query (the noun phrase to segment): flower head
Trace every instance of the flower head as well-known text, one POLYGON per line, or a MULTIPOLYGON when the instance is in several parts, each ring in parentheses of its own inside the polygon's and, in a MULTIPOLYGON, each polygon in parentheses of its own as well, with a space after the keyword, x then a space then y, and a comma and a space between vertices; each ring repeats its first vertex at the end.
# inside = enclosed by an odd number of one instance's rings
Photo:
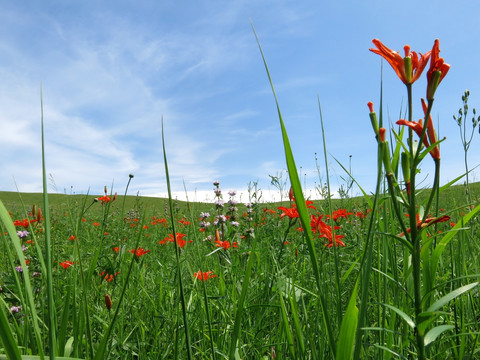
MULTIPOLYGON (((182 238, 186 236, 186 234, 180 233, 176 233, 176 238, 174 241, 174 238, 172 234, 170 234, 162 240, 159 241, 159 244, 163 245, 164 244, 167 242, 171 242, 174 243, 176 239, 176 244, 181 248, 182 248, 186 245, 187 241, 182 238)), ((192 242, 191 240, 188 242, 192 242)))
POLYGON ((60 262, 60 266, 62 266, 65 270, 71 266, 75 264, 74 263, 70 261, 63 261, 65 262, 60 262))
POLYGON ((138 258, 139 258, 144 255, 150 252, 150 250, 144 250, 143 248, 139 247, 136 249, 129 250, 129 252, 130 252, 136 256, 138 258))
POLYGON ((410 50, 410 46, 404 45, 405 57, 402 57, 399 53, 388 48, 378 39, 371 40, 376 47, 376 49, 371 49, 369 50, 383 57, 392 67, 400 79, 407 85, 414 83, 420 76, 427 64, 431 53, 430 51, 422 55, 410 50))
POLYGON ((238 246, 237 242, 233 242, 232 245, 229 240, 222 241, 218 239, 214 242, 216 243, 215 246, 217 247, 221 247, 225 250, 227 250, 231 247, 238 248, 238 246))
POLYGON ((10 309, 10 311, 12 314, 20 312, 22 309, 22 307, 20 306, 12 306, 10 309))
POLYGON ((200 271, 194 273, 194 277, 201 281, 206 281, 211 278, 216 277, 217 277, 217 275, 213 275, 213 271, 204 272, 200 271))
POLYGON ((427 89, 427 99, 432 100, 434 96, 436 90, 438 86, 450 69, 450 65, 445 63, 443 58, 439 57, 440 50, 439 47, 439 41, 437 38, 434 43, 433 47, 431 51, 430 67, 427 73, 427 78, 428 82, 427 89))
MULTIPOLYGON (((326 224, 322 220, 322 215, 315 217, 315 215, 311 215, 311 225, 313 233, 319 233, 319 238, 327 238, 329 242, 324 245, 328 248, 333 247, 333 236, 332 227, 326 224)), ((339 235, 335 234, 335 246, 341 246, 345 247, 345 243, 340 240, 344 238, 344 235, 339 235)), ((334 231, 341 228, 338 226, 334 226, 334 231)))
MULTIPOLYGON (((431 217, 429 214, 423 223, 418 213, 417 215, 417 229, 419 230, 434 224, 436 223, 445 222, 450 220, 450 216, 444 215, 443 215, 439 217, 431 217)), ((402 237, 405 236, 405 232, 404 234, 403 232, 396 236, 402 237)), ((407 228, 407 233, 411 232, 411 228, 407 228)))
MULTIPOLYGON (((423 137, 423 143, 426 148, 430 147, 433 144, 437 142, 435 131, 433 125, 433 120, 429 114, 427 121, 427 130, 423 137)), ((416 132, 420 139, 424 128, 422 118, 417 122, 413 121, 413 122, 401 119, 396 122, 397 125, 405 125, 409 127, 416 132)), ((430 152, 433 159, 440 159, 440 150, 437 144, 430 152)), ((426 116, 427 110, 427 105, 422 98, 422 106, 426 116)))
POLYGON ((22 230, 18 231, 17 232, 17 236, 21 239, 28 237, 29 233, 29 232, 25 230, 26 231, 20 231, 22 230))

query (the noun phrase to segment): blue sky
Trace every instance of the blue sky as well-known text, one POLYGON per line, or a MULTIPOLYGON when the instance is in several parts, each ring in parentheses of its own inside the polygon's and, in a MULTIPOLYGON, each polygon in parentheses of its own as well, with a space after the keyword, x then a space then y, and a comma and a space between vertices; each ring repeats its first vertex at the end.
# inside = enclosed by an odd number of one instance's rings
MULTIPOLYGON (((461 105, 463 90, 470 89, 470 108, 480 108, 480 73, 478 66, 480 35, 478 29, 479 1, 392 2, 388 1, 143 1, 42 1, 3 2, 0 6, 0 190, 34 192, 41 191, 40 112, 40 86, 42 82, 48 172, 51 176, 49 191, 99 194, 114 181, 114 190, 123 193, 130 172, 135 175, 129 193, 145 195, 165 195, 166 189, 161 140, 161 117, 165 122, 167 152, 174 195, 184 199, 184 185, 191 200, 204 201, 212 193, 212 180, 219 180, 224 190, 246 191, 249 182, 257 182, 266 199, 279 198, 268 175, 280 175, 286 180, 284 156, 276 108, 250 22, 254 24, 266 56, 292 146, 308 196, 316 195, 312 189, 320 182, 314 157, 317 152, 321 177, 326 181, 317 96, 321 103, 329 153, 348 167, 351 154, 352 173, 367 191, 374 190, 376 146, 369 120, 367 102, 372 100, 378 109, 381 58, 368 50, 374 37, 399 52, 408 43, 414 51, 423 53, 431 49, 435 37, 440 39, 441 54, 452 67, 437 92, 433 113, 440 137, 448 136, 442 147, 442 184, 463 173, 463 154, 458 127, 452 118, 461 105)), ((386 115, 395 122, 406 100, 405 88, 389 66, 384 67, 384 102, 386 115)), ((426 80, 424 75, 414 86, 415 118, 421 118, 420 97, 425 95, 426 80)), ((329 157, 332 187, 337 188, 345 175, 333 158, 329 157)), ((470 148, 470 167, 480 164, 478 131, 470 148)), ((419 177, 427 187, 432 177, 427 165, 419 177)), ((248 201, 245 192, 241 200, 248 201)))

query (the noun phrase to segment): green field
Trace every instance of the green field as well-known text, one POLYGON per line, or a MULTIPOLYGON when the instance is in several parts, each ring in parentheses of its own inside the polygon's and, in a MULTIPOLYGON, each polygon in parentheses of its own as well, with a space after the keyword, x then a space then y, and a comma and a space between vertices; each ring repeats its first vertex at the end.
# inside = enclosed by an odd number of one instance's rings
MULTIPOLYGON (((328 295, 324 306, 316 293, 310 260, 298 220, 276 204, 252 204, 249 215, 244 204, 233 212, 207 204, 178 203, 175 212, 177 233, 185 234, 185 243, 179 253, 191 347, 194 358, 228 358, 240 297, 245 296, 239 336, 234 348, 242 359, 271 358, 328 358, 330 351, 323 312, 328 313, 331 329, 337 333, 359 270, 359 259, 364 249, 368 223, 374 218, 377 229, 374 236, 368 307, 364 328, 363 358, 394 358, 393 353, 409 355, 413 350, 414 329, 391 306, 411 313, 411 269, 408 256, 401 244, 386 233, 401 233, 392 216, 387 199, 375 214, 367 212, 368 206, 364 198, 334 199, 332 211, 337 234, 345 246, 327 248, 328 237, 317 237, 315 243, 322 276, 322 291, 328 295), (200 212, 208 212, 211 225, 200 232, 200 212), (212 225, 216 218, 228 212, 231 218, 224 223, 212 225), (194 276, 199 271, 212 272, 206 281, 201 281, 194 276), (231 247, 217 245, 215 237, 218 228, 221 235, 220 242, 227 241, 231 247), (247 292, 242 295, 242 286, 247 281, 247 292), (238 228, 231 224, 236 215, 238 228)), ((129 196, 108 203, 94 202, 95 195, 50 195, 54 303, 57 355, 84 358, 96 350, 112 320, 114 310, 119 312, 107 346, 109 359, 154 359, 187 358, 174 243, 168 241, 160 245, 172 232, 169 219, 168 200, 129 196), (108 310, 104 302, 107 293, 113 301, 112 310, 108 310), (139 256, 129 252, 139 247, 149 252, 139 256)), ((1 192, 0 198, 10 211, 12 220, 34 220, 28 227, 16 226, 17 231, 28 231, 29 235, 21 239, 29 271, 18 272, 20 262, 14 253, 8 236, 4 234, 0 249, 3 310, 19 347, 24 354, 37 354, 39 349, 32 326, 31 316, 37 316, 42 345, 47 353, 47 296, 43 255, 45 222, 29 212, 34 204, 41 208, 42 194, 24 194, 1 192), (25 275, 30 278, 36 315, 20 299, 25 296, 25 275), (11 307, 19 307, 19 312, 11 311, 11 307), (22 212, 22 200, 27 212, 22 212)), ((433 357, 478 355, 478 289, 445 305, 434 319, 434 324, 452 326, 428 349, 433 357)), ((433 300, 463 285, 478 281, 479 221, 478 216, 448 244, 437 270, 437 286, 431 294, 433 300)), ((465 202, 464 185, 450 187, 442 196, 441 213, 448 213, 451 219, 427 230, 424 237, 434 237, 438 242, 469 209, 457 205, 465 202)), ((319 200, 309 207, 310 215, 323 215, 326 224, 329 212, 327 200, 319 200)), ((478 199, 480 183, 472 184, 472 193, 478 199)), ((293 210, 291 203, 285 202, 282 207, 293 210)), ((230 196, 224 194, 226 204, 230 196)))

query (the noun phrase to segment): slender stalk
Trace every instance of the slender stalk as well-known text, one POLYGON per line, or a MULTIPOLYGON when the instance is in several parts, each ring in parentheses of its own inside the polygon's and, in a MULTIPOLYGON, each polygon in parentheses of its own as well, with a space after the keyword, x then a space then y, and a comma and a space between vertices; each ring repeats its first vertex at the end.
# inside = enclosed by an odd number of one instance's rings
POLYGON ((162 119, 162 143, 164 158, 166 177, 167 187, 169 200, 169 204, 171 223, 175 248, 175 252, 177 272, 182 310, 183 319, 184 323, 185 331, 187 354, 189 360, 193 359, 191 348, 191 344, 189 330, 187 315, 186 310, 186 305, 183 285, 181 273, 180 252, 179 246, 176 240, 176 234, 173 201, 171 193, 171 188, 169 178, 169 174, 166 154, 164 133, 163 118, 162 119))
MULTIPOLYGON (((421 140, 420 140, 418 149, 414 152, 413 139, 413 132, 411 128, 409 128, 409 136, 408 140, 410 149, 410 154, 413 158, 411 163, 410 176, 410 193, 408 213, 409 213, 410 229, 410 237, 413 249, 411 253, 412 257, 413 277, 414 294, 415 316, 417 327, 420 322, 420 315, 422 311, 421 280, 420 236, 417 228, 416 207, 416 184, 415 179, 418 165, 417 156, 420 152, 421 140)), ((417 352, 418 350, 417 356, 419 360, 425 360, 424 334, 417 330, 416 332, 417 352)), ((407 84, 408 104, 408 116, 410 122, 413 118, 412 109, 412 88, 411 84, 407 84)))
POLYGON ((41 132, 42 154, 42 165, 43 187, 44 216, 45 220, 45 252, 46 254, 45 259, 47 275, 47 291, 48 313, 48 320, 47 324, 49 329, 48 333, 50 353, 50 359, 54 360, 56 351, 56 316, 53 289, 52 260, 52 250, 50 226, 50 218, 47 185, 47 180, 45 158, 45 151, 44 126, 43 115, 43 102, 42 89, 40 89, 41 107, 41 132))
POLYGON ((340 289, 340 280, 338 260, 338 251, 335 236, 335 225, 333 220, 332 209, 331 192, 330 187, 327 152, 325 133, 323 119, 320 102, 320 99, 318 98, 319 111, 321 123, 322 135, 323 143, 326 174, 326 177, 328 193, 327 201, 328 201, 330 217, 330 224, 332 236, 333 249, 334 259, 335 287, 337 295, 337 299, 336 303, 337 307, 337 315, 339 325, 342 321, 342 310, 341 308, 342 300, 340 289))

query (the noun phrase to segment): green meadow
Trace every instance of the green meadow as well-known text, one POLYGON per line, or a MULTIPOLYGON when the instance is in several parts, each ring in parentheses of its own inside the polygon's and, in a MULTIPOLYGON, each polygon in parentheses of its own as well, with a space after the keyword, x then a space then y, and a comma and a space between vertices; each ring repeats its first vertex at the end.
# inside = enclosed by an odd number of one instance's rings
MULTIPOLYGON (((436 136, 430 114, 434 105, 434 93, 450 67, 439 56, 438 40, 430 51, 421 56, 407 49, 404 58, 375 39, 373 52, 385 58, 406 86, 407 100, 406 118, 384 127, 381 100, 377 110, 371 102, 364 118, 372 124, 372 141, 377 142, 377 179, 374 193, 365 191, 340 163, 361 196, 351 197, 348 191, 335 200, 331 195, 328 166, 323 199, 313 201, 305 198, 278 101, 277 106, 289 179, 282 203, 261 202, 261 189, 251 187, 248 202, 240 204, 236 193, 222 191, 222 184, 212 179, 213 203, 196 203, 128 195, 128 186, 135 179, 131 174, 123 189, 105 188, 105 194, 48 194, 44 154, 43 194, 0 192, 0 359, 434 359, 480 359, 480 216, 480 183, 469 182, 468 145, 458 159, 465 162, 465 172, 448 184, 440 184, 441 142, 436 136), (413 121, 412 87, 424 69, 428 77, 423 121, 413 121), (415 180, 425 161, 435 164, 430 184, 420 186, 415 180)), ((169 192, 168 149, 162 136, 166 180, 169 192)), ((275 91, 263 53, 261 52, 275 99, 275 91)), ((466 108, 458 124, 465 127, 466 108)), ((323 153, 328 164, 325 133, 323 153)))

